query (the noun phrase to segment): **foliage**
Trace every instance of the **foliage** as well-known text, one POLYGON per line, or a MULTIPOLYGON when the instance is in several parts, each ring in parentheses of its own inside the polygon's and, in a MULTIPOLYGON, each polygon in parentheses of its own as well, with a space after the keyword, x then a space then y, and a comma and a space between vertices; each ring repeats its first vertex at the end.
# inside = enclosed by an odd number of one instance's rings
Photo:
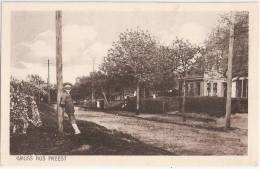
MULTIPOLYGON (((199 96, 201 97, 187 97, 186 100, 186 110, 189 112, 204 112, 214 116, 223 116, 225 115, 226 99, 225 97, 206 97, 208 96, 203 97, 199 96)), ((247 102, 248 102, 247 98, 232 98, 232 113, 246 113, 248 112, 247 107, 247 102)))
POLYGON ((163 46, 162 45, 158 47, 157 46, 156 57, 152 58, 154 59, 154 65, 152 65, 152 74, 150 83, 148 83, 148 86, 152 86, 155 90, 167 90, 172 89, 175 87, 176 83, 176 69, 177 61, 176 56, 174 53, 173 49, 169 48, 171 47, 163 46))
MULTIPOLYGON (((227 67, 227 61, 229 41, 230 14, 228 13, 222 16, 221 16, 217 27, 214 28, 210 35, 205 44, 206 46, 206 60, 205 64, 206 64, 208 69, 214 65, 223 75, 226 75, 227 67)), ((248 12, 242 11, 235 13, 234 41, 234 46, 233 69, 233 76, 247 76, 248 72, 248 37, 249 23, 248 25, 249 19, 248 12)))
POLYGON ((160 100, 150 99, 146 99, 142 101, 141 108, 143 112, 150 113, 165 113, 166 111, 166 102, 160 100))
POLYGON ((91 94, 92 85, 92 81, 90 77, 88 76, 84 76, 80 77, 77 77, 77 78, 76 82, 71 91, 71 94, 74 99, 84 99, 88 98, 91 94))
POLYGON ((36 85, 40 85, 44 84, 44 80, 42 80, 42 79, 39 75, 35 74, 31 74, 27 76, 27 81, 32 84, 36 85))
POLYGON ((185 77, 187 72, 191 71, 192 66, 196 63, 198 59, 202 57, 201 52, 200 53, 201 49, 199 47, 192 44, 189 41, 177 38, 177 39, 173 41, 172 45, 172 49, 174 53, 176 59, 176 63, 175 65, 176 71, 181 77, 185 77))
POLYGON ((104 62, 102 66, 102 70, 110 77, 115 78, 122 81, 123 84, 127 83, 134 84, 138 82, 144 82, 150 80, 152 67, 156 63, 150 63, 154 61, 153 58, 156 51, 156 42, 151 36, 149 32, 138 29, 136 30, 128 30, 124 32, 119 35, 119 40, 113 43, 112 48, 108 50, 108 54, 105 58, 104 62))
POLYGON ((15 135, 20 134, 25 134, 29 125, 34 125, 32 126, 38 127, 41 125, 41 121, 36 102, 34 96, 40 94, 40 95, 44 95, 47 93, 42 89, 29 82, 16 80, 18 79, 11 78, 10 89, 10 128, 11 132, 10 133, 15 135))
POLYGON ((13 87, 14 91, 18 91, 22 93, 26 93, 27 95, 34 96, 43 96, 47 94, 43 87, 36 85, 33 83, 26 81, 22 80, 22 81, 16 79, 12 77, 10 82, 12 87, 13 87))
POLYGON ((102 92, 107 92, 107 91, 111 84, 111 80, 109 79, 108 79, 107 75, 100 71, 96 71, 98 72, 91 72, 89 76, 86 76, 78 77, 75 85, 73 88, 72 92, 72 96, 75 97, 83 99, 87 98, 90 94, 91 96, 92 87, 98 97, 102 97, 102 92))
MULTIPOLYGON (((191 75, 202 75, 204 71, 208 71, 214 68, 225 75, 227 67, 227 60, 230 22, 228 13, 220 17, 218 26, 214 28, 209 37, 205 43, 205 47, 198 46, 190 43, 189 41, 177 38, 173 40, 171 46, 160 45, 152 36, 148 31, 144 31, 138 28, 127 30, 119 35, 118 40, 113 43, 112 47, 108 51, 107 55, 104 59, 104 61, 100 67, 100 71, 93 73, 88 76, 78 78, 79 82, 76 85, 79 95, 89 96, 91 93, 92 85, 96 92, 100 94, 103 89, 109 97, 111 89, 137 88, 142 87, 149 90, 153 90, 163 92, 175 89, 177 78, 182 78, 191 75)), ((234 47, 233 76, 240 76, 247 75, 248 63, 248 12, 242 12, 236 12, 235 35, 234 47)))
POLYGON ((156 41, 152 37, 148 31, 145 31, 138 29, 134 30, 128 30, 124 32, 119 35, 119 40, 113 43, 112 49, 109 49, 108 54, 105 58, 102 66, 102 70, 110 77, 113 79, 117 79, 124 87, 127 83, 130 86, 136 85, 137 101, 137 111, 139 111, 140 97, 140 88, 141 84, 148 83, 146 82, 152 81, 152 73, 153 67, 156 63, 155 55, 156 51, 156 41))
POLYGON ((102 71, 99 71, 95 72, 91 72, 90 74, 90 78, 92 83, 95 88, 103 88, 107 86, 109 82, 108 80, 109 80, 107 76, 105 76, 107 75, 101 72, 102 71))

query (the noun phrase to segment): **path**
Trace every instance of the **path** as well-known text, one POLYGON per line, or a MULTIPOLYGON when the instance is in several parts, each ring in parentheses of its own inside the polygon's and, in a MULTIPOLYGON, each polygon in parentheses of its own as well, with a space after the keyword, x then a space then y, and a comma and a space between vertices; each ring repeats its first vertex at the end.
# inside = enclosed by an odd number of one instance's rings
MULTIPOLYGON (((241 129, 237 128, 228 132, 209 129, 198 128, 190 126, 176 124, 174 123, 159 122, 133 117, 120 116, 115 114, 100 112, 91 111, 87 111, 76 109, 76 113, 77 119, 89 121, 93 122, 112 130, 116 130, 125 133, 129 134, 138 139, 146 143, 154 146, 174 153, 178 155, 243 155, 247 154, 247 129, 241 129)), ((244 117, 245 115, 241 116, 244 117)))

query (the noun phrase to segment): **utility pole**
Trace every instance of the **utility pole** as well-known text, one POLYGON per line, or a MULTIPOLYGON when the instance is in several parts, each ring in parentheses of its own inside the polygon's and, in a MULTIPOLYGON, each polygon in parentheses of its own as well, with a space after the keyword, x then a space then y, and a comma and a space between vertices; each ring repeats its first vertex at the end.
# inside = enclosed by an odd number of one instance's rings
POLYGON ((93 73, 95 70, 95 57, 93 57, 92 67, 93 69, 93 73))
POLYGON ((64 114, 62 108, 60 107, 60 103, 62 92, 63 85, 62 68, 62 12, 60 11, 56 11, 56 69, 57 87, 57 111, 58 127, 58 131, 61 136, 63 136, 63 120, 64 114))
MULTIPOLYGON (((92 79, 92 83, 90 84, 92 84, 91 88, 92 86, 91 91, 91 99, 92 107, 94 107, 95 94, 93 80, 95 79, 92 79)), ((94 73, 95 69, 95 59, 93 56, 92 61, 92 70, 93 68, 92 72, 94 73)))
POLYGON ((185 110, 186 96, 186 84, 187 86, 186 82, 187 72, 185 69, 184 73, 183 82, 183 92, 182 105, 182 109, 181 109, 183 117, 183 122, 187 121, 186 120, 185 110))
POLYGON ((48 58, 48 74, 47 83, 48 97, 48 103, 50 106, 50 62, 48 58))
POLYGON ((227 90, 226 107, 225 125, 225 129, 229 129, 231 125, 230 119, 231 113, 231 100, 232 82, 232 64, 233 54, 234 36, 234 26, 235 16, 233 12, 231 12, 231 19, 230 28, 229 41, 229 45, 228 62, 227 79, 227 90))

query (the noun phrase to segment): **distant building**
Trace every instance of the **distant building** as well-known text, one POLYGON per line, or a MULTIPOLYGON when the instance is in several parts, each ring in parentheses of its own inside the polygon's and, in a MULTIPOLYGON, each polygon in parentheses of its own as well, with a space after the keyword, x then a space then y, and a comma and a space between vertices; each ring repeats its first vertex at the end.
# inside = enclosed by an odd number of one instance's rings
MULTIPOLYGON (((192 75, 188 76, 185 78, 186 82, 186 96, 209 96, 226 97, 227 93, 227 86, 226 79, 222 74, 215 70, 210 70, 212 71, 206 71, 201 75, 192 75)), ((232 97, 248 98, 248 78, 246 77, 236 77, 232 79, 232 97)), ((181 95, 183 95, 183 86, 182 79, 180 79, 180 84, 179 82, 180 87, 181 95)))
POLYGON ((232 79, 232 97, 248 98, 248 77, 236 77, 232 79))

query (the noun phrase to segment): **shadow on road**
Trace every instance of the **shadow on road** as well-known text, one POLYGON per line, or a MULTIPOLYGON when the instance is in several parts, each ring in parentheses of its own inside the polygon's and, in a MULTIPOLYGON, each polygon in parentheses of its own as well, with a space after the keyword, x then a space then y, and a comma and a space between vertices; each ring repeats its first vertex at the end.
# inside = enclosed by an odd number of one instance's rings
POLYGON ((127 134, 112 130, 109 130, 104 127, 91 122, 82 121, 78 121, 79 127, 83 133, 76 136, 72 134, 72 130, 67 119, 65 120, 64 124, 64 128, 66 132, 63 138, 59 138, 57 135, 56 124, 56 116, 54 110, 47 105, 43 104, 39 106, 39 107, 43 124, 43 126, 39 128, 30 128, 26 135, 17 136, 10 138, 10 153, 13 155, 29 154, 56 155, 173 155, 172 153, 159 148, 154 147, 150 145, 144 143, 127 134))

